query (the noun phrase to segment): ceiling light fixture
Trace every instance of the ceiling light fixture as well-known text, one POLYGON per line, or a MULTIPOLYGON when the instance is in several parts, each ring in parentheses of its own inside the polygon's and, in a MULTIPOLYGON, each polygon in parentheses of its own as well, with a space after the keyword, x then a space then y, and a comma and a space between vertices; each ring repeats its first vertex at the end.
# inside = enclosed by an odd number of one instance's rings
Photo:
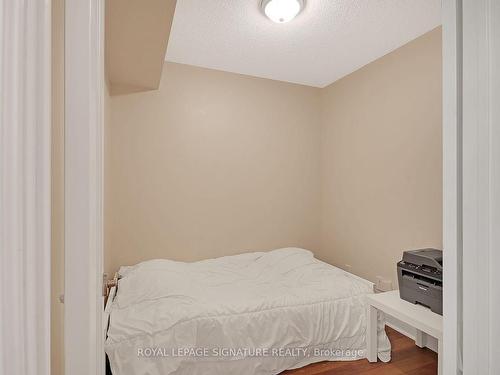
POLYGON ((266 16, 274 22, 279 23, 285 23, 290 21, 294 19, 300 12, 304 8, 305 0, 262 0, 261 7, 266 16))

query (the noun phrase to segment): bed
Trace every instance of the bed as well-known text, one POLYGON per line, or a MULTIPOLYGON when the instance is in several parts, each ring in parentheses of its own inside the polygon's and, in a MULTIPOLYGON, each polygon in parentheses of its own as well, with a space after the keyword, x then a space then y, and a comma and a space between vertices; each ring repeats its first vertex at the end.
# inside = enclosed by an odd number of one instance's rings
MULTIPOLYGON (((366 295, 374 292, 372 283, 316 259, 310 251, 296 248, 287 248, 264 252, 255 252, 189 263, 166 260, 152 260, 119 269, 118 292, 108 300, 109 324, 105 348, 113 375, 217 374, 268 375, 326 360, 356 360, 366 357, 366 295)), ((390 360, 390 343, 379 321, 378 342, 378 358, 385 362, 390 360)))

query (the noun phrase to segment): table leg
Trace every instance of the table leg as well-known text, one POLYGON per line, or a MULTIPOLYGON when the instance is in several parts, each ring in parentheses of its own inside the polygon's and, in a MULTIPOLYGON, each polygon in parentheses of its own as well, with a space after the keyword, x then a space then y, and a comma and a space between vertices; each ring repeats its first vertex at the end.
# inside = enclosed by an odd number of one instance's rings
POLYGON ((438 338, 438 375, 441 375, 442 373, 442 354, 443 356, 442 349, 442 338, 438 338))
POLYGON ((418 347, 423 348, 424 346, 424 332, 421 331, 417 329, 416 332, 415 343, 418 347))
POLYGON ((367 358, 369 362, 377 362, 378 346, 377 348, 378 336, 377 332, 378 322, 377 316, 378 311, 375 307, 368 305, 367 318, 367 358))

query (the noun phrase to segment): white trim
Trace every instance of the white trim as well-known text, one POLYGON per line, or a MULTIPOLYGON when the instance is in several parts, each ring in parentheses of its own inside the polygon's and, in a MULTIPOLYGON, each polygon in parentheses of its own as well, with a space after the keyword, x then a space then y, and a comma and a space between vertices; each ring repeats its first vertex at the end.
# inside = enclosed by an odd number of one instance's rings
POLYGON ((500 17, 500 6, 498 0, 464 0, 463 8, 463 202, 463 374, 500 374, 498 338, 500 331, 500 297, 497 274, 500 267, 500 118, 500 28, 498 24, 500 17))
POLYGON ((443 249, 444 262, 443 317, 443 373, 448 375, 459 373, 462 348, 461 339, 461 309, 462 281, 461 277, 462 251, 462 175, 461 171, 462 155, 461 82, 462 70, 461 41, 462 29, 461 21, 462 11, 462 0, 443 0, 443 19, 443 249))
POLYGON ((51 120, 51 4, 49 0, 39 1, 1 1, 0 7, 0 262, 0 373, 22 375, 50 375, 50 236, 51 120))
POLYGON ((102 278, 103 260, 103 146, 104 34, 104 0, 67 0, 65 6, 65 112, 66 116, 65 121, 65 373, 73 375, 104 374, 104 357, 102 332, 103 316, 102 278))

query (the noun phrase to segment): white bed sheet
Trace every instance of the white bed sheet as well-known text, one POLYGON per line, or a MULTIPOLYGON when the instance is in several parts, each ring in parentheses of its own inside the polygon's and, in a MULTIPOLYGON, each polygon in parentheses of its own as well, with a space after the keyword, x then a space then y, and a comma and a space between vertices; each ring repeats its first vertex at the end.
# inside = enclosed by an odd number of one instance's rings
MULTIPOLYGON (((190 263, 161 260, 147 261, 131 267, 122 267, 117 296, 112 304, 106 349, 114 375, 165 375, 169 374, 210 375, 236 374, 241 375, 272 374, 324 360, 354 360, 366 357, 366 295, 373 293, 371 283, 316 259, 311 252, 294 247, 266 252, 249 253, 190 263)), ((379 327, 379 358, 383 361, 390 361, 390 343, 380 322, 379 327)))

